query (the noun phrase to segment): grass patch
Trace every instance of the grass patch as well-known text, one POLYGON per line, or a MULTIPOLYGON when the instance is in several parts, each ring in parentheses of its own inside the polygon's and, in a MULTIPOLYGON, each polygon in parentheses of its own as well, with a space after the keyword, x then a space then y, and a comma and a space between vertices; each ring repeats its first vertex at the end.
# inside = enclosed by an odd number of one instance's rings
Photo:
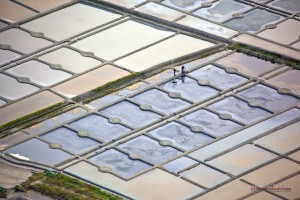
POLYGON ((280 54, 275 53, 271 52, 258 48, 256 48, 241 44, 237 42, 235 42, 228 46, 229 49, 237 51, 248 55, 257 57, 264 60, 269 61, 273 63, 284 64, 295 68, 299 70, 300 68, 300 61, 298 60, 286 57, 280 54))
POLYGON ((55 104, 46 108, 44 108, 35 112, 29 114, 22 117, 16 119, 5 124, 1 126, 0 127, 0 133, 12 128, 16 127, 25 123, 32 120, 37 119, 46 114, 57 110, 68 104, 64 102, 60 102, 60 103, 55 104))
POLYGON ((135 72, 121 78, 107 83, 90 91, 78 96, 74 97, 72 100, 76 102, 81 102, 85 104, 89 103, 94 100, 101 97, 105 96, 118 90, 136 82, 140 80, 146 76, 143 73, 135 72))
POLYGON ((4 188, 0 186, 0 198, 6 198, 7 196, 7 190, 4 188))
POLYGON ((37 173, 30 177, 27 181, 20 185, 15 188, 16 190, 20 190, 20 188, 25 191, 29 190, 33 190, 47 196, 51 197, 55 199, 76 200, 119 200, 119 197, 103 191, 95 186, 85 183, 77 179, 68 176, 63 174, 51 172, 47 172, 45 173, 37 173))

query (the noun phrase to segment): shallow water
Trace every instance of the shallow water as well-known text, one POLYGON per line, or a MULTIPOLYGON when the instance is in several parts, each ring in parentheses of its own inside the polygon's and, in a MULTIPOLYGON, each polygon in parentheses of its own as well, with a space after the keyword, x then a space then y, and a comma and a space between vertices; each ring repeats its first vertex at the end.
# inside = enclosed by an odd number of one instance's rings
POLYGON ((235 119, 240 121, 246 124, 250 124, 266 118, 272 114, 262 109, 248 106, 249 105, 245 102, 234 97, 227 97, 229 98, 224 99, 213 104, 207 107, 214 110, 220 113, 224 113, 229 114, 235 119))
POLYGON ((172 92, 176 92, 180 93, 182 97, 186 98, 194 102, 198 102, 204 100, 217 94, 218 94, 219 91, 210 87, 206 86, 201 86, 194 80, 187 77, 184 79, 184 83, 183 84, 181 80, 177 80, 176 79, 177 83, 172 83, 172 81, 170 81, 159 86, 162 88, 168 91, 172 92))
POLYGON ((166 169, 174 173, 176 173, 180 172, 180 171, 185 169, 198 163, 198 162, 195 161, 187 157, 181 157, 179 158, 174 160, 162 166, 166 169))
POLYGON ((160 119, 162 117, 161 116, 150 111, 143 111, 136 105, 126 101, 122 101, 122 102, 116 104, 102 110, 100 112, 109 117, 117 118, 121 119, 124 123, 132 127, 137 128, 144 126, 160 119))
POLYGON ((82 56, 81 54, 77 52, 67 48, 61 48, 59 49, 51 52, 44 55, 38 58, 40 59, 51 64, 61 65, 63 68, 71 71, 75 73, 80 73, 88 70, 101 64, 102 62, 92 58, 82 56))
POLYGON ((68 73, 64 72, 60 70, 54 70, 52 69, 47 65, 43 63, 36 61, 33 60, 26 62, 14 67, 7 70, 5 71, 16 76, 21 77, 25 77, 29 78, 32 82, 36 83, 42 86, 48 86, 62 81, 68 78, 72 77, 72 75, 68 73))
POLYGON ((277 86, 277 87, 290 89, 293 92, 299 95, 300 95, 300 71, 298 70, 292 70, 285 72, 268 80, 268 82, 277 86))
POLYGON ((223 170, 237 176, 238 175, 257 166, 270 160, 276 157, 276 155, 270 152, 249 144, 247 144, 230 152, 223 155, 212 160, 207 162, 209 164, 213 166, 223 170))
POLYGON ((279 15, 260 9, 256 9, 244 15, 244 17, 231 20, 230 21, 225 23, 225 25, 231 28, 241 31, 249 32, 250 33, 254 33, 259 31, 263 29, 265 25, 269 24, 273 24, 279 21, 285 19, 279 15))
POLYGON ((245 4, 231 0, 221 0, 216 2, 210 7, 206 8, 202 8, 194 12, 194 14, 204 18, 209 19, 213 21, 220 22, 227 20, 231 18, 233 14, 243 12, 251 8, 253 8, 252 7, 246 4, 245 4))
POLYGON ((9 0, 1 0, 0 3, 0 18, 6 21, 13 23, 30 17, 36 14, 36 13, 24 7, 13 2, 9 0))
POLYGON ((222 37, 227 38, 229 38, 237 34, 238 34, 238 32, 234 30, 227 28, 223 26, 218 25, 214 23, 209 22, 205 20, 188 15, 188 16, 176 22, 176 23, 187 26, 212 34, 222 37))
POLYGON ((124 178, 129 178, 138 174, 152 167, 151 166, 151 165, 145 163, 139 160, 133 160, 129 158, 129 156, 114 149, 110 149, 89 159, 91 162, 99 166, 103 167, 103 166, 111 168, 112 172, 113 173, 124 178))
POLYGON ((39 88, 29 84, 26 84, 18 82, 17 80, 9 76, 2 74, 0 74, 0 96, 4 97, 11 100, 15 100, 32 93, 39 90, 39 88))
POLYGON ((58 149, 51 149, 48 144, 37 139, 34 138, 27 141, 10 148, 5 151, 5 153, 8 153, 12 155, 15 155, 15 157, 25 160, 29 160, 40 163, 45 164, 54 165, 63 161, 70 158, 72 156, 71 155, 58 149))
POLYGON ((203 40, 190 37, 185 35, 179 34, 175 36, 152 46, 137 52, 119 60, 115 61, 115 63, 125 68, 133 71, 138 72, 142 71, 159 64, 183 56, 205 49, 214 46, 214 44, 203 40))
POLYGON ((277 24, 277 27, 273 29, 268 29, 258 34, 258 36, 274 41, 280 43, 285 44, 289 44, 299 39, 300 31, 300 21, 292 19, 289 19, 285 21, 280 23, 281 24, 277 24))
POLYGON ((165 162, 175 157, 180 154, 181 154, 181 152, 171 147, 168 147, 162 146, 156 141, 148 137, 142 135, 127 142, 118 146, 120 148, 126 151, 126 152, 139 155, 140 157, 141 158, 153 164, 157 164, 165 162))
POLYGON ((94 137, 98 139, 106 141, 110 141, 117 138, 125 135, 129 133, 131 130, 121 125, 109 123, 107 119, 103 117, 93 114, 91 115, 90 115, 70 123, 70 126, 79 131, 84 131, 90 133, 92 137, 94 137))
POLYGON ((46 4, 40 1, 32 0, 17 0, 17 1, 26 5, 37 10, 43 12, 41 11, 46 11, 54 8, 67 3, 71 2, 73 0, 51 0, 46 3, 46 4))
POLYGON ((279 8, 279 9, 293 13, 299 13, 300 11, 300 5, 298 0, 275 0, 268 4, 269 5, 272 7, 279 8))
POLYGON ((39 123, 32 126, 25 130, 31 134, 41 133, 42 131, 46 131, 46 130, 58 125, 72 119, 77 117, 87 112, 86 110, 79 107, 78 107, 54 117, 51 118, 39 123))
POLYGON ((2 44, 11 46, 11 48, 21 52, 24 53, 31 53, 42 48, 44 48, 52 44, 52 42, 39 38, 33 37, 28 33, 19 29, 15 28, 12 28, 7 30, 0 33, 0 43, 2 44))
POLYGON ((248 80, 246 78, 233 74, 226 73, 225 70, 224 70, 213 65, 207 65, 188 74, 192 76, 199 80, 205 80, 209 81, 211 85, 215 86, 224 90, 227 89, 237 86, 248 80))
POLYGON ((273 129, 279 127, 284 124, 299 117, 300 115, 300 110, 298 109, 292 109, 290 110, 285 112, 281 114, 266 120, 248 128, 240 131, 234 134, 216 142, 211 144, 196 151, 188 155, 200 160, 204 160, 224 151, 225 151, 231 148, 252 138, 256 137, 273 129))
POLYGON ((279 94, 276 90, 261 84, 257 84, 257 85, 251 87, 236 94, 238 95, 245 98, 249 101, 255 101, 259 102, 262 106, 274 112, 279 112, 285 110, 294 106, 298 104, 299 100, 292 96, 288 95, 283 95, 279 94))
POLYGON ((0 65, 1 65, 8 62, 20 57, 21 57, 21 55, 16 53, 12 51, 0 49, 0 65))
POLYGON ((0 99, 0 106, 7 104, 6 103, 6 102, 0 99))
POLYGON ((113 66, 108 64, 84 74, 77 77, 68 81, 53 87, 53 90, 70 98, 72 98, 79 95, 84 93, 101 86, 107 83, 123 77, 130 74, 130 73, 126 71, 113 66))
POLYGON ((249 56, 245 54, 235 52, 235 53, 229 55, 215 62, 224 66, 234 68, 241 72, 251 76, 257 76, 263 73, 275 68, 275 65, 270 62, 250 56, 249 56))
POLYGON ((46 36, 55 40, 62 40, 70 37, 92 28, 106 23, 120 17, 120 15, 109 12, 90 6, 79 3, 57 11, 39 18, 21 25, 21 26, 34 32, 41 32, 46 36))
POLYGON ((270 134, 255 141, 253 142, 255 143, 272 150, 281 154, 284 154, 299 147, 300 136, 299 131, 300 126, 300 122, 296 122, 296 123, 274 132, 270 134))
POLYGON ((152 16, 161 18, 167 20, 172 21, 184 15, 185 14, 180 12, 158 4, 151 2, 148 3, 142 6, 137 8, 136 10, 152 16))
POLYGON ((190 150, 196 148, 213 140, 214 139, 210 137, 198 132, 192 132, 190 128, 175 122, 170 122, 172 123, 167 124, 149 132, 149 134, 153 135, 161 140, 168 140, 172 142, 174 146, 180 147, 181 148, 185 150, 190 150))
POLYGON ((202 164, 201 164, 180 174, 182 176, 205 187, 210 188, 221 183, 226 181, 227 180, 231 178, 225 174, 222 173, 213 169, 202 164))
POLYGON ((174 32, 165 30, 161 30, 157 28, 153 27, 131 20, 122 23, 113 27, 92 35, 77 42, 71 45, 72 47, 88 52, 93 52, 97 56, 106 60, 112 60, 155 42, 174 34, 174 32))
POLYGON ((268 185, 281 179, 287 176, 300 170, 300 165, 287 159, 283 158, 256 170, 242 177, 245 180, 253 184, 260 185, 268 185))
POLYGON ((151 89, 132 97, 133 100, 138 102, 142 104, 146 104, 151 105, 153 109, 167 114, 171 114, 175 112, 184 108, 188 107, 190 104, 186 102, 179 99, 172 98, 168 97, 168 94, 156 89, 151 89))
POLYGON ((181 118, 179 119, 193 126, 199 126, 201 127, 207 132, 218 137, 223 136, 238 130, 242 128, 242 126, 228 120, 224 120, 220 119, 217 115, 208 111, 200 109, 201 110, 196 111, 181 118))
POLYGON ((190 11, 196 8, 201 6, 201 4, 205 2, 210 2, 214 0, 184 0, 186 1, 178 0, 166 0, 162 2, 162 3, 176 8, 182 10, 186 11, 190 11))
POLYGON ((79 154, 87 151, 98 146, 100 144, 99 143, 91 139, 84 137, 79 137, 76 132, 73 131, 69 129, 62 127, 60 127, 41 136, 44 139, 50 143, 59 144, 61 144, 63 148, 70 152, 74 154, 79 154))

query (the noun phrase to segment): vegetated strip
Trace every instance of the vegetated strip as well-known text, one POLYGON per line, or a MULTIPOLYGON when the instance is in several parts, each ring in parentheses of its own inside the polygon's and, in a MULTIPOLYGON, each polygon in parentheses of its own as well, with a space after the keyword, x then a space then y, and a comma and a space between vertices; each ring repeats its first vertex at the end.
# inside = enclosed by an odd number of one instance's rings
POLYGON ((291 58, 283 55, 265 50, 261 48, 254 47, 247 45, 242 44, 237 42, 234 42, 226 48, 252 56, 274 63, 282 64, 290 66, 298 70, 300 70, 300 61, 296 59, 291 58))
POLYGON ((29 190, 33 190, 47 196, 51 197, 55 199, 61 199, 84 200, 120 200, 121 198, 117 196, 101 190, 95 186, 86 183, 79 180, 63 174, 50 171, 44 173, 38 172, 40 173, 34 173, 28 180, 21 184, 15 187, 15 191, 20 191, 24 192, 29 190))

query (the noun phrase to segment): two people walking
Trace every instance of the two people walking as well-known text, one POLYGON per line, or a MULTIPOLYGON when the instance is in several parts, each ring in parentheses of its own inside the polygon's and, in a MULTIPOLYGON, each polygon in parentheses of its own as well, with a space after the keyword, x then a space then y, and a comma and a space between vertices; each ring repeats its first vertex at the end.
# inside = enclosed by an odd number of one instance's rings
MULTIPOLYGON (((183 65, 181 68, 181 72, 180 72, 179 77, 181 80, 183 84, 185 80, 186 70, 185 72, 185 68, 183 65)), ((176 73, 177 71, 174 67, 173 71, 174 71, 173 81, 171 82, 176 83, 177 83, 176 80, 176 73)))

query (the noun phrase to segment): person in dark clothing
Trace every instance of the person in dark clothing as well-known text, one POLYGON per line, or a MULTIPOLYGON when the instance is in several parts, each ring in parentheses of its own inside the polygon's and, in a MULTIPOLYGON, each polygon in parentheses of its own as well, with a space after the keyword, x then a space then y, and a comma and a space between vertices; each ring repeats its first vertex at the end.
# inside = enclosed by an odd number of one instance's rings
POLYGON ((181 75, 180 76, 183 83, 184 83, 185 79, 186 71, 185 72, 185 68, 183 65, 181 68, 181 75))
POLYGON ((172 83, 177 83, 176 80, 176 72, 177 70, 175 68, 173 69, 174 73, 173 79, 172 83))

